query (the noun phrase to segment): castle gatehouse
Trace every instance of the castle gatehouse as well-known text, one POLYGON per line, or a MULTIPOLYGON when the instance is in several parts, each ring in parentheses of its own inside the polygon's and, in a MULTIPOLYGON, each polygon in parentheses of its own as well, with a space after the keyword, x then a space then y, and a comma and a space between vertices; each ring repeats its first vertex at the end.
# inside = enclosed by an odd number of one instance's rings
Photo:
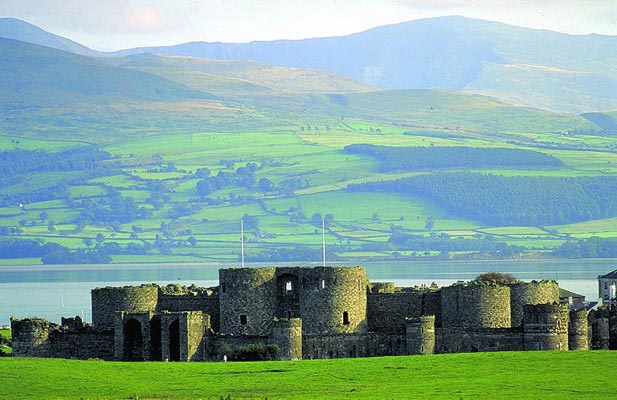
POLYGON ((569 309, 567 304, 559 304, 559 287, 555 281, 503 283, 471 281, 440 288, 434 287, 397 288, 393 283, 382 282, 370 283, 363 267, 273 267, 220 269, 219 286, 210 288, 174 285, 160 286, 152 284, 138 286, 97 288, 92 290, 92 324, 85 324, 79 317, 62 320, 60 325, 36 318, 11 320, 14 356, 146 361, 211 361, 227 359, 306 359, 490 351, 541 350, 578 350, 614 348, 617 337, 609 322, 617 316, 614 309, 592 311, 569 309))

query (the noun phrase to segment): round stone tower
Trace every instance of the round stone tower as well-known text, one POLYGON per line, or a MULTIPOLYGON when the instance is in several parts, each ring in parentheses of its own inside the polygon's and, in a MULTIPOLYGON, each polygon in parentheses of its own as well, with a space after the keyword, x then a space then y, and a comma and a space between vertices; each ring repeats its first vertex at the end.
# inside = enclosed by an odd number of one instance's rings
POLYGON ((522 327, 523 323, 523 309, 525 304, 548 304, 559 303, 559 287, 556 281, 550 280, 542 280, 544 281, 521 282, 510 284, 511 296, 511 323, 513 328, 522 327))
POLYGON ((18 319, 11 318, 12 346, 13 356, 26 357, 51 357, 49 338, 50 331, 60 327, 45 320, 36 318, 18 319))
POLYGON ((303 329, 305 334, 333 334, 357 332, 363 332, 367 331, 366 313, 368 281, 364 267, 318 267, 316 268, 303 268, 299 270, 301 285, 299 296, 300 315, 303 321, 303 329))
POLYGON ((407 354, 411 355, 422 354, 433 354, 435 346, 435 315, 430 315, 428 316, 421 316, 417 318, 411 318, 406 321, 406 342, 407 354))
POLYGON ((221 334, 245 335, 258 335, 265 336, 269 334, 276 311, 276 268, 235 268, 231 269, 220 269, 219 274, 220 320, 220 330, 221 334))
POLYGON ((483 283, 471 282, 466 284, 458 284, 441 288, 442 320, 442 327, 447 328, 462 328, 468 330, 475 330, 489 328, 509 328, 511 324, 510 299, 510 287, 492 283, 483 283))
POLYGON ((587 311, 583 309, 584 310, 571 310, 569 313, 568 342, 569 350, 589 350, 588 335, 588 315, 587 311))
POLYGON ((606 309, 598 309, 590 312, 589 319, 589 323, 591 323, 592 329, 591 348, 595 350, 608 350, 609 348, 610 337, 609 320, 609 311, 606 309))
POLYGON ((536 305, 524 305, 524 350, 568 350, 568 322, 569 312, 567 304, 540 304, 536 305))
POLYGON ((286 360, 302 360, 302 320, 298 318, 292 318, 290 319, 283 319, 274 321, 269 339, 271 343, 278 345, 281 351, 281 359, 286 360))
POLYGON ((92 309, 92 317, 94 328, 98 330, 109 330, 114 328, 114 314, 118 311, 123 311, 129 313, 133 313, 154 312, 157 308, 158 303, 159 287, 153 284, 147 285, 119 287, 114 287, 96 288, 91 291, 92 309))

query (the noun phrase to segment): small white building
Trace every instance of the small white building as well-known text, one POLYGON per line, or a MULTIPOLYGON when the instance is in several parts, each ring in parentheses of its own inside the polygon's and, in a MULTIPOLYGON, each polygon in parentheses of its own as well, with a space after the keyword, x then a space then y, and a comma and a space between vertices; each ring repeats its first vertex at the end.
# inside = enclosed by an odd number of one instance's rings
POLYGON ((616 270, 604 275, 598 276, 599 290, 599 297, 605 302, 611 301, 616 299, 617 295, 617 270, 616 270))

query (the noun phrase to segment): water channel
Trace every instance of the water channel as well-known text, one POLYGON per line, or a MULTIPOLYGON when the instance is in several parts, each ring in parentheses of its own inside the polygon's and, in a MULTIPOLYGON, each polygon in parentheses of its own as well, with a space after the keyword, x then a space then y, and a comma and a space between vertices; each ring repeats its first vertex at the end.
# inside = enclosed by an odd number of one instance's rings
MULTIPOLYGON (((38 266, 0 266, 0 326, 9 324, 10 316, 21 318, 36 316, 59 323, 61 317, 83 315, 86 321, 91 321, 90 290, 97 287, 136 285, 144 283, 197 285, 208 287, 218 285, 218 269, 238 266, 231 264, 211 264, 157 264, 38 266)), ((430 285, 433 281, 440 286, 448 285, 460 280, 469 280, 484 272, 494 271, 508 273, 524 281, 547 279, 556 279, 562 288, 585 295, 590 302, 598 299, 597 276, 617 269, 617 260, 519 260, 513 261, 441 262, 394 261, 390 262, 368 262, 363 264, 371 281, 392 281, 398 286, 430 285)), ((247 266, 260 267, 273 265, 256 263, 247 266)), ((288 263, 284 265, 315 265, 298 263, 288 263)))

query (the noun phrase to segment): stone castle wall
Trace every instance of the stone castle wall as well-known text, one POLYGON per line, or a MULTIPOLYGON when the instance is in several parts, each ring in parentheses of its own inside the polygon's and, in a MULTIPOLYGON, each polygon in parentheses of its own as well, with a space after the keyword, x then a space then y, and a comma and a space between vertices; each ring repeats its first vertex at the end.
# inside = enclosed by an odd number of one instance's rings
POLYGON ((420 291, 412 291, 410 292, 400 292, 369 294, 367 297, 367 317, 369 331, 381 332, 400 333, 405 332, 406 325, 405 318, 410 317, 419 318, 423 313, 423 304, 424 292, 420 291))
POLYGON ((524 337, 522 331, 505 328, 493 328, 477 329, 473 331, 459 330, 450 330, 444 328, 440 329, 436 329, 436 353, 484 352, 505 351, 519 351, 523 350, 524 344, 524 337))
POLYGON ((212 329, 219 332, 220 326, 219 320, 220 316, 220 306, 218 292, 218 288, 185 287, 178 285, 169 285, 160 288, 158 309, 162 311, 164 310, 172 312, 191 311, 199 311, 210 316, 210 322, 212 329))
POLYGON ((11 329, 13 333, 12 346, 14 357, 45 357, 86 359, 97 358, 107 360, 113 360, 113 333, 109 331, 96 331, 87 327, 76 330, 44 320, 35 318, 16 320, 11 320, 11 329))
POLYGON ((307 335, 303 336, 303 359, 309 359, 340 358, 346 358, 380 356, 401 355, 406 354, 405 334, 369 332, 371 333, 332 334, 326 335, 307 335))

